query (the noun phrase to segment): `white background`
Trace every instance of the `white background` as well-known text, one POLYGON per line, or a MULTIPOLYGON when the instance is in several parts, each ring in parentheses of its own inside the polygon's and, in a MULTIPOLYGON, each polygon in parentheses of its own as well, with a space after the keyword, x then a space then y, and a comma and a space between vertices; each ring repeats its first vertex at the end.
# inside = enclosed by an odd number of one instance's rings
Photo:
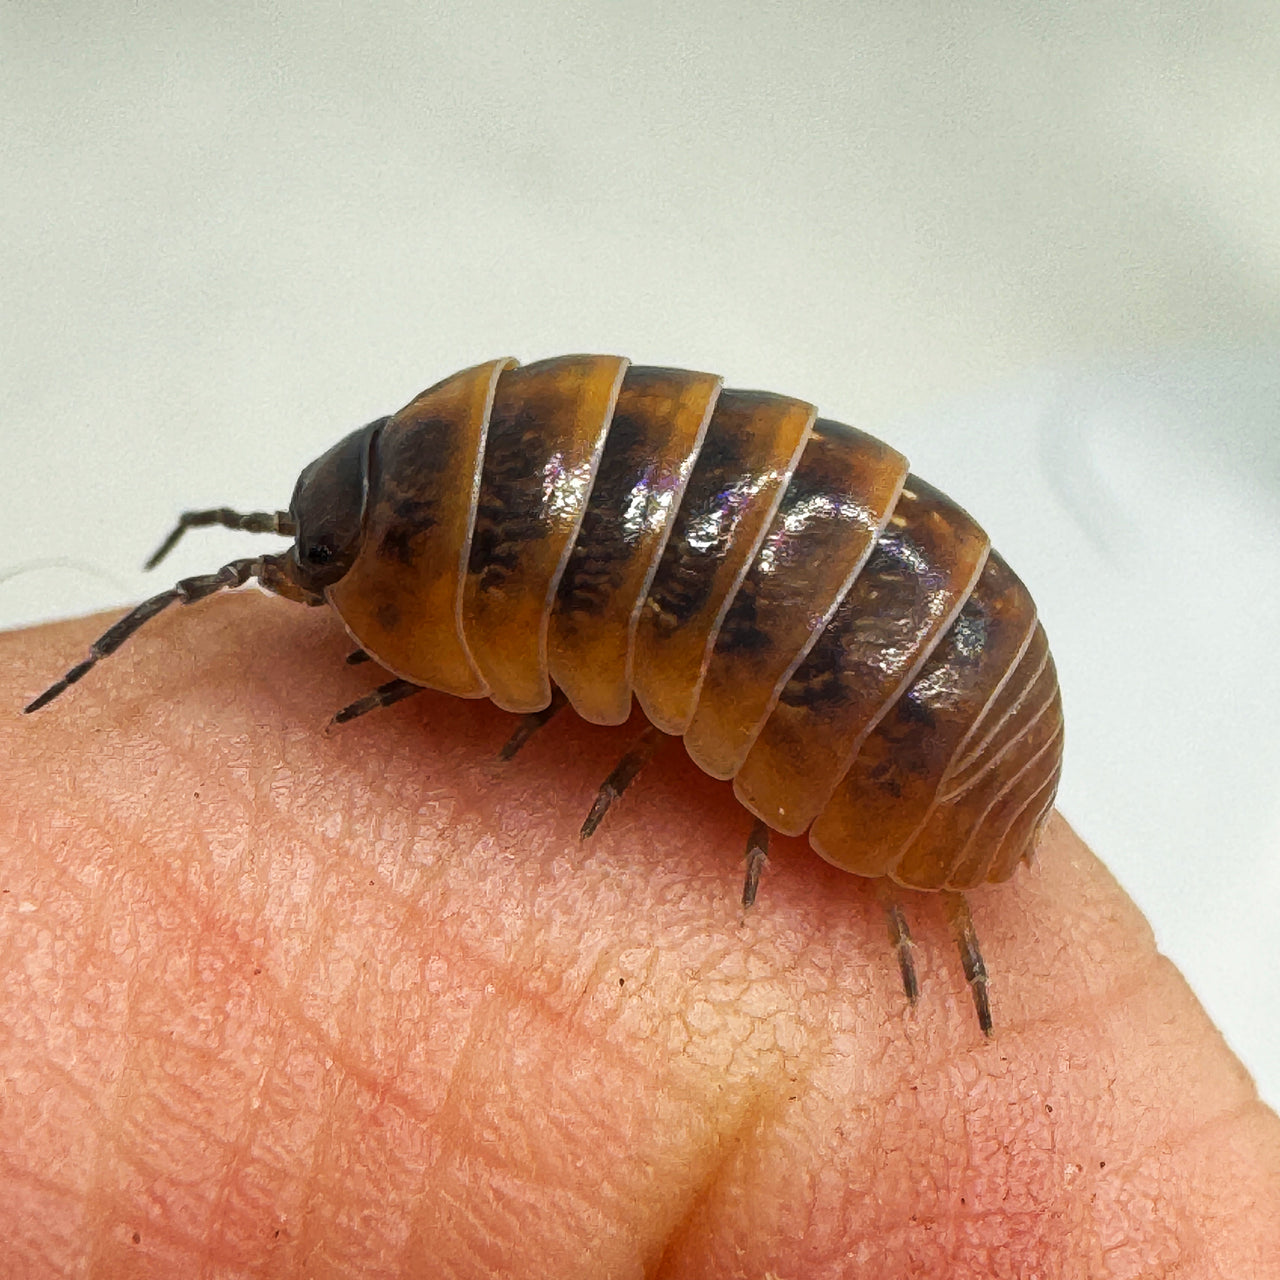
POLYGON ((1039 599, 1062 673, 1070 736, 1061 807, 1118 875, 1273 1102, 1280 1101, 1280 602, 1280 28, 1273 0, 1250 4, 551 4, 514 6, 9 3, 0 4, 0 268, 6 301, 0 327, 0 626, 115 606, 242 552, 233 534, 193 535, 157 585, 136 570, 181 508, 226 504, 252 509, 286 505, 298 469, 342 434, 459 367, 494 356, 609 350, 801 396, 904 447, 918 472, 974 510, 1039 599))

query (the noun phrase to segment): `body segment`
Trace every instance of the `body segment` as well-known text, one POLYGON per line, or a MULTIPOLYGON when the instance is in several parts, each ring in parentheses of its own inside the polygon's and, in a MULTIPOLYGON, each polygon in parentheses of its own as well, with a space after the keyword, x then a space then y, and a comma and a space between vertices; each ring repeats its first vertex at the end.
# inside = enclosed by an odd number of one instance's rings
POLYGON ((363 542, 358 556, 348 573, 328 590, 330 602, 360 646, 399 676, 461 697, 484 696, 488 691, 463 637, 463 596, 479 494, 480 472, 499 375, 515 361, 497 360, 462 371, 422 393, 391 418, 380 433, 370 473, 363 542))
POLYGON ((550 674, 583 718, 599 724, 620 724, 630 716, 632 705, 632 662, 641 611, 673 527, 720 392, 720 378, 682 370, 632 366, 624 376, 584 520, 558 588, 550 619, 550 674))
POLYGON ((550 608, 582 522, 627 362, 623 358, 582 356, 549 360, 507 371, 498 381, 481 470, 480 488, 463 592, 463 625, 469 649, 496 705, 512 711, 531 712, 546 707, 551 697, 547 652, 550 608))

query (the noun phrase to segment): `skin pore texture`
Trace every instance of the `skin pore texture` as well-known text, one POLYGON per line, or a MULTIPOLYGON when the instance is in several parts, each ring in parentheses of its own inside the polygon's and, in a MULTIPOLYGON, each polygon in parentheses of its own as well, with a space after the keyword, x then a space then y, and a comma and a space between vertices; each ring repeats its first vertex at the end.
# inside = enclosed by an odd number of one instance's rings
POLYGON ((606 730, 560 715, 506 765, 495 760, 516 719, 490 706, 429 693, 326 732, 331 713, 387 677, 342 661, 350 646, 335 616, 248 592, 169 611, 47 709, 25 718, 19 708, 83 655, 108 618, 83 619, 0 637, 0 1229, 6 1274, 28 1276, 664 1277, 1280 1277, 1280 1128, 1123 891, 1058 816, 1052 820, 1035 867, 969 898, 992 980, 995 1038, 982 1039, 940 901, 906 893, 922 996, 908 1008, 873 886, 825 865, 801 839, 775 839, 755 908, 739 907, 747 815, 669 743, 587 843, 577 833, 601 780, 644 724, 606 730))

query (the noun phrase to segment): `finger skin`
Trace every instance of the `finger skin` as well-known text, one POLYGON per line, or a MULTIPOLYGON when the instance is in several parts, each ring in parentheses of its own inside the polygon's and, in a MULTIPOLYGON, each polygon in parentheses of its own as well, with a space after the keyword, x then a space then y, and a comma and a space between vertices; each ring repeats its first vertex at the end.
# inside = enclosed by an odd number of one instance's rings
POLYGON ((1112 878, 1057 818, 1032 869, 970 899, 992 980, 996 1037, 983 1041, 938 902, 907 894, 922 996, 908 1009, 872 887, 827 866, 799 840, 774 840, 756 908, 737 905, 748 822, 726 786, 706 780, 674 746, 654 760, 590 842, 577 831, 601 780, 643 724, 610 731, 561 715, 506 766, 493 761, 514 721, 488 704, 428 694, 326 733, 329 715, 379 682, 379 671, 343 665, 349 642, 332 614, 245 593, 170 612, 47 709, 25 718, 18 709, 82 655, 103 617, 0 636, 0 1232, 15 1276, 94 1276, 1019 1277, 1280 1276, 1280 1127, 1112 878))

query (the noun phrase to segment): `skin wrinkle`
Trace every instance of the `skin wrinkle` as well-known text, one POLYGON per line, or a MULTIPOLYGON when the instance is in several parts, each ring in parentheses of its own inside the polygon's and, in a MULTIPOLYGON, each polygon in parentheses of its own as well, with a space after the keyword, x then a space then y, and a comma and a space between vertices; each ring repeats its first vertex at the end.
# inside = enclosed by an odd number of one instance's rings
MULTIPOLYGON (((236 1186, 244 1174, 246 1157, 253 1147, 255 1131, 260 1120, 259 1114, 264 1084, 277 1056, 280 1038, 277 1030, 271 1037, 271 1049, 255 1084, 246 1091, 238 1133, 229 1143, 229 1151, 226 1167, 212 1198, 209 1225, 204 1242, 206 1257, 211 1260, 217 1248, 222 1245, 225 1238, 225 1228, 232 1215, 231 1200, 236 1186)), ((211 1262, 207 1261, 201 1273, 202 1277, 211 1274, 211 1262)))
MULTIPOLYGON (((399 1095, 388 1079, 380 1076, 374 1068, 361 1061, 349 1058, 334 1037, 322 1031, 317 1021, 299 1010, 295 1016, 298 1023, 312 1028, 320 1045, 350 1074, 360 1079, 367 1087, 386 1096, 395 1097, 412 1112, 411 1100, 405 1095, 399 1095)), ((541 1005, 550 1013, 554 1007, 529 984, 521 981, 515 975, 522 972, 521 964, 527 963, 514 957, 509 971, 491 975, 491 985, 507 987, 515 992, 523 1005, 541 1005)), ((412 902, 402 904, 406 922, 416 925, 429 924, 430 916, 412 902)), ((455 955, 468 956, 466 939, 451 938, 451 949, 455 955)), ((624 1054, 619 1052, 619 1065, 633 1070, 639 1065, 624 1054)), ((419 1109, 415 1119, 424 1120, 434 1113, 419 1109)), ((473 952, 470 958, 481 958, 480 952, 473 952)))
MULTIPOLYGON (((22 1168, 6 1160, 0 1159, 0 1176, 9 1195, 24 1187, 44 1191, 47 1203, 56 1203, 60 1199, 69 1198, 70 1193, 62 1183, 53 1178, 43 1176, 29 1169, 22 1168)), ((32 1242, 28 1239, 11 1238, 5 1243, 11 1255, 16 1255, 22 1246, 36 1250, 38 1260, 47 1264, 46 1274, 52 1276, 62 1274, 60 1260, 54 1251, 54 1241, 50 1241, 47 1248, 41 1241, 32 1242)))
MULTIPOLYGON (((322 1109, 330 1146, 314 1163, 314 1211, 286 1271, 394 1273, 394 1261, 414 1257, 407 1234, 376 1230, 358 1247, 361 1205, 382 1204, 397 1222, 413 1222, 426 1202, 454 1205, 470 1222, 472 1240, 505 1221, 505 1235, 490 1242, 499 1260, 537 1240, 539 1222, 559 1240, 557 1258, 570 1260, 585 1230, 595 1234, 592 1276, 645 1273, 616 1269, 655 1239, 670 1276, 736 1274, 702 1269, 690 1250, 738 1238, 754 1274, 845 1275, 832 1269, 833 1250, 860 1238, 878 1257, 919 1258, 925 1268, 956 1257, 951 1275, 980 1274, 967 1268, 979 1255, 1048 1268, 1053 1234, 1027 1199, 997 1200, 1001 1187, 1016 1191, 1024 1170, 1029 1194, 1046 1188, 1088 1225, 1078 1199, 1054 1190, 1054 1171, 1027 1143, 1096 1129, 1089 1109, 1102 1105, 1109 1123, 1132 1089, 1124 1058, 1110 1059, 1112 1097, 1099 1093, 1073 1044, 1108 1038, 1125 1014, 1145 1030, 1159 992, 1132 1010, 1096 998, 1120 986, 1150 943, 1132 910, 1056 832, 1041 875, 975 897, 975 917, 990 956, 999 961, 996 1056, 980 1046, 935 903, 910 899, 911 918, 922 948, 923 998, 914 1015, 904 1013, 884 941, 884 926, 863 888, 837 872, 826 872, 799 842, 780 842, 761 906, 743 922, 734 902, 742 820, 733 804, 699 791, 698 810, 687 807, 694 770, 678 758, 645 776, 618 816, 586 847, 576 844, 576 821, 620 736, 566 725, 541 735, 518 776, 476 764, 486 748, 448 743, 431 767, 438 784, 405 790, 414 748, 441 709, 453 704, 426 696, 417 704, 370 717, 367 738, 342 738, 322 780, 306 774, 305 755, 328 706, 348 687, 329 667, 341 665, 340 641, 326 642, 324 657, 309 652, 323 619, 252 598, 207 605, 159 624, 152 640, 142 639, 98 671, 117 697, 162 709, 163 733, 186 738, 196 748, 190 766, 210 768, 200 803, 164 793, 178 790, 183 769, 166 769, 177 753, 155 750, 156 721, 123 706, 124 720, 134 726, 122 746, 147 781, 133 800, 146 872, 77 877, 91 886, 96 920, 113 919, 106 904, 141 888, 163 899, 145 920, 161 915, 181 929, 183 906, 195 918, 197 946, 170 972, 179 988, 213 984, 190 1023, 192 1050, 216 1065, 233 1044, 205 1039, 220 985, 250 960, 265 971, 240 983, 268 1008, 273 1045, 292 1030, 272 984, 289 979, 313 1035, 329 1038, 341 1087, 322 1109), (627 1158, 604 1166, 603 1205, 572 1179, 573 1138, 601 1140, 579 1117, 642 1095, 645 1106, 612 1116, 607 1145, 664 1114, 704 1108, 701 1149, 692 1130, 651 1150, 668 1160, 699 1159, 698 1149, 716 1151, 715 1171, 697 1184, 707 1203, 696 1209, 687 1185, 666 1198, 673 1218, 664 1225, 650 1190, 629 1179, 627 1158), (441 1132, 427 1076, 418 1074, 449 1041, 418 1022, 420 1009, 447 1012, 433 1000, 479 972, 495 987, 483 1032, 472 1018, 468 1082, 450 1076, 460 1089, 456 1132, 441 1132), (405 1151, 390 1140, 426 1128, 448 1147, 480 1122, 495 1128, 492 1139, 527 1147, 528 1164, 489 1164, 491 1192, 506 1206, 500 1218, 463 1167, 405 1151), (187 691, 184 675, 164 671, 165 627, 188 638, 178 651, 214 655, 242 628, 264 672, 281 668, 275 649, 283 646, 293 667, 287 682, 260 682, 276 710, 249 717, 249 695, 237 684, 247 659, 207 657, 178 664, 201 671, 201 682, 187 691), (766 1238, 780 1213, 795 1220, 806 1167, 817 1175, 808 1215, 811 1241, 763 1260, 758 1236, 726 1234, 726 1215, 740 1227, 744 1193, 766 1238), (1083 931, 1065 952, 1053 933, 1035 935, 1055 918, 1043 913, 1040 885, 1069 882, 1075 886, 1065 917, 1083 931), (1042 1058, 1056 1010, 1092 1008, 1096 1021, 1072 1027, 1063 1071, 1042 1058), (1008 1128, 996 1118, 1013 1093, 1025 1111, 1048 1095, 1064 1125, 1008 1128), (905 1219, 913 1170, 941 1175, 929 1203, 936 1218, 915 1229, 905 1219), (651 835, 666 810, 688 829, 689 843, 705 847, 695 863, 683 860, 651 835), (205 685, 221 690, 207 738, 181 732, 184 698, 198 717, 205 685), (198 873, 173 852, 173 816, 209 831, 194 847, 198 873), (490 825, 458 799, 439 806, 439 796, 455 786, 498 802, 497 820, 490 825), (929 1078, 934 1110, 913 1121, 903 1082, 929 1078), (260 807, 246 813, 244 835, 211 834, 236 818, 232 800, 250 787, 260 807), (281 870, 303 873, 308 908, 320 927, 298 917, 281 870), (416 853, 410 824, 385 815, 412 800, 425 853, 416 853), (491 1110, 475 1091, 506 1080, 506 1109, 491 1110), (456 874, 477 875, 461 910, 447 895, 456 874), (773 1182, 781 1142, 800 1163, 788 1177, 773 1182), (387 988, 402 951, 411 987, 387 988), (303 947, 282 945, 278 930, 303 925, 303 947), (369 1172, 356 1182, 333 1167, 354 1160, 369 1172), (414 1020, 407 1038, 392 1035, 388 1017, 414 1020), (485 1072, 486 1045, 511 1051, 485 1072), (548 806, 559 815, 550 825, 524 817, 548 806), (337 814, 337 824, 298 820, 312 811, 337 814), (740 1112, 715 1100, 737 1088, 740 1112), (966 1181, 991 1184, 976 1204, 966 1181), (338 1010, 316 1002, 328 982, 338 1010), (331 1212, 336 1194, 351 1199, 351 1210, 331 1212), (548 794, 546 777, 576 777, 548 794), (802 1078, 798 1085, 779 1073, 788 1061, 802 1078), (521 1082, 545 1081, 541 1096, 526 1092, 521 1082), (1077 1085, 1089 1084, 1081 1108, 1073 1107, 1077 1085), (562 1194, 549 1196, 547 1179, 563 1181, 562 1194), (220 927, 226 952, 208 947, 220 927), (873 1168, 850 1150, 878 1154, 873 1168), (755 1000, 754 1013, 739 1025, 742 1008, 755 1000), (672 1057, 647 1053, 661 1041, 672 1057), (352 948, 373 940, 362 961, 352 948), (451 972, 430 958, 443 950, 451 972)), ((245 1107, 258 1085, 259 1071, 231 1078, 223 1072, 210 1082, 230 1105, 230 1141, 243 1143, 245 1107)), ((76 772, 76 802, 89 811, 111 811, 111 774, 96 784, 95 764, 76 772)), ((482 725, 495 753, 511 722, 481 706, 455 712, 482 725)), ((1203 1096, 1223 1054, 1214 1038, 1199 1046, 1196 1087, 1203 1096)), ((448 1217, 417 1218, 420 1259, 448 1228, 448 1217)), ((145 1254, 103 1243, 97 1259, 101 1275, 145 1254)), ((165 1034, 165 1009, 147 999, 142 1036, 165 1034)), ((0 719, 6 741, 22 744, 39 721, 0 719)), ((234 1268, 252 1254, 247 1233, 238 1249, 229 1235, 219 1261, 234 1268)), ((163 1151, 151 1160, 151 1194, 173 1181, 163 1151)), ((113 1188, 103 1213, 116 1215, 142 1187, 113 1188)), ((102 692, 87 680, 74 694, 91 715, 102 692)), ((81 712, 59 711, 66 732, 85 737, 81 712)), ((1177 1150, 1169 1154, 1166 1191, 1181 1186, 1177 1150)), ((1164 1043, 1166 1076, 1187 1046, 1164 1043)), ((164 1064, 187 1082, 192 1055, 164 1064)), ((1222 1121, 1255 1164, 1258 1156, 1231 1121, 1222 1121)), ((68 1011, 84 1001, 83 984, 62 997, 68 1011)), ((1215 1209, 1228 1223, 1235 1210, 1220 1196, 1215 1209)), ((70 844, 56 869, 73 864, 79 848, 70 844)), ((1112 1133, 1110 1165, 1128 1136, 1112 1133)), ((251 1166, 261 1158, 242 1146, 235 1157, 251 1166)), ((129 1239, 112 1215, 107 1221, 116 1241, 129 1239)), ((143 932, 144 950, 169 936, 143 932)), ((9 676, 23 689, 40 674, 9 676)), ((482 1275, 458 1262, 447 1274, 482 1275)), ((633 1147, 630 1159, 647 1159, 645 1146, 633 1147)), ((313 1100, 294 1089, 293 1107, 313 1100)), ((147 1081, 140 1078, 138 1098, 146 1101, 147 1081)))
MULTIPOLYGON (((453 1066, 449 1073, 443 1099, 434 1113, 437 1129, 444 1130, 458 1124, 464 1113, 463 1096, 467 1081, 464 1068, 474 1056, 479 1040, 477 1018, 471 1015, 468 1019, 466 1036, 456 1052, 453 1066)), ((419 1229, 410 1232, 406 1241, 403 1259, 408 1260, 415 1255, 426 1251, 427 1242, 420 1237, 419 1229)), ((419 1208, 432 1192, 424 1182, 415 1205, 419 1208)), ((420 1215, 417 1222, 424 1220, 420 1215)))
MULTIPOLYGON (((312 1140, 301 1182, 299 1200, 302 1207, 298 1225, 296 1253, 309 1264, 315 1263, 323 1250, 324 1234, 310 1208, 320 1202, 319 1190, 326 1161, 334 1149, 334 1135, 338 1127, 341 1085, 351 1079, 354 1063, 344 1063, 340 1053, 329 1053, 328 1046, 332 1044, 337 1048, 338 1042, 332 1031, 323 1029, 320 1020, 305 1013, 305 979, 320 968, 320 930, 308 932, 306 950, 293 968, 285 988, 293 994, 298 1023, 312 1026, 327 1058, 323 1078, 329 1104, 321 1109, 321 1121, 312 1140)), ((307 906, 316 903, 321 876, 314 876, 308 885, 307 906)), ((291 844, 303 838, 303 834, 290 822, 291 844)), ((290 814, 277 808, 276 821, 289 821, 290 814)), ((346 826, 347 815, 343 812, 340 825, 346 826)))
MULTIPOLYGON (((1001 1035, 1032 1032, 1039 1028, 1051 1028, 1063 1022, 1081 1022, 1086 1014, 1100 1015, 1121 1007, 1153 985, 1156 973, 1162 971, 1166 965, 1172 968, 1171 962, 1156 952, 1139 960, 1146 968, 1135 974, 1120 974, 1114 982, 1100 992, 1089 992, 1077 1000, 1060 1006, 1060 1010, 1048 1011, 1039 1016, 1019 1019, 1016 1025, 1011 1025, 1001 1035)), ((1180 978, 1175 968, 1174 975, 1180 978)))
POLYGON ((748 1133, 761 1127, 766 1115, 780 1109, 781 1103, 770 1109, 760 1101, 755 1108, 744 1111, 737 1125, 720 1139, 716 1158, 688 1195, 687 1209, 665 1234, 655 1264, 644 1269, 645 1280, 676 1280, 680 1273, 678 1259, 685 1242, 725 1177, 735 1164, 739 1149, 748 1133))
MULTIPOLYGON (((208 1276, 225 1238, 225 1226, 231 1214, 230 1202, 233 1190, 242 1174, 245 1157, 252 1147, 252 1139, 261 1101, 263 1086, 279 1043, 279 1033, 277 1028, 271 1036, 272 1050, 266 1054, 255 1084, 246 1088, 236 1133, 227 1139, 228 1153, 222 1175, 213 1194, 203 1243, 206 1260, 200 1276, 208 1276)), ((207 873, 203 887, 208 895, 212 882, 212 852, 199 829, 194 832, 196 848, 206 856, 197 862, 207 873)))
MULTIPOLYGON (((1181 1147, 1184 1152, 1192 1154, 1200 1147, 1206 1146, 1211 1138, 1216 1136, 1221 1130, 1240 1129, 1239 1121, 1250 1116, 1256 1116, 1265 1123, 1270 1121, 1274 1114, 1257 1098, 1245 1099, 1232 1111, 1207 1120, 1195 1130, 1181 1138, 1181 1147)), ((1187 1258, 1191 1261, 1200 1261, 1211 1257, 1202 1239, 1191 1236, 1181 1242, 1187 1258)), ((1225 1135, 1228 1139, 1233 1135, 1229 1133, 1225 1135)))
POLYGON ((1189 1151, 1219 1129, 1233 1126, 1240 1120, 1252 1113, 1267 1116, 1273 1114, 1265 1104, 1255 1097, 1241 1099, 1224 1111, 1205 1118, 1190 1128, 1179 1131, 1167 1130, 1152 1139, 1139 1151, 1126 1160, 1107 1164, 1108 1177, 1117 1181, 1126 1182, 1156 1158, 1164 1157, 1174 1151, 1189 1151))
MULTIPOLYGON (((233 1145, 233 1153, 216 1197, 210 1220, 211 1226, 208 1241, 211 1256, 213 1251, 213 1225, 218 1224, 219 1244, 228 1237, 228 1226, 234 1221, 234 1210, 231 1204, 233 1186, 248 1175, 248 1159, 255 1146, 255 1137, 267 1118, 263 1103, 269 1092, 269 1084, 280 1074, 284 1035, 283 1019, 275 1018, 270 1033, 270 1048, 263 1058, 263 1064, 255 1086, 246 1093, 239 1138, 233 1145)), ((251 973, 257 978, 266 975, 266 966, 256 963, 251 973)))
MULTIPOLYGON (((136 1021, 137 1005, 137 970, 127 970, 123 996, 124 1019, 119 1034, 119 1041, 125 1048, 107 1104, 100 1113, 96 1148, 88 1185, 85 1190, 85 1205, 96 1222, 90 1233, 90 1239, 104 1242, 107 1238, 108 1220, 106 1216, 108 1162, 112 1147, 123 1130, 124 1111, 129 1098, 132 1065, 141 1050, 136 1037, 131 1032, 136 1021), (95 1216, 92 1211, 95 1204, 102 1207, 95 1216)), ((91 1275, 97 1270, 98 1254, 91 1254, 88 1266, 91 1275)), ((99 899, 99 918, 106 913, 108 900, 105 896, 99 899)))
MULTIPOLYGON (((166 1063, 165 1091, 148 1091, 148 1124, 141 1133, 136 1125, 121 1124, 124 1140, 117 1144, 114 1154, 119 1161, 132 1167, 134 1172, 149 1181, 163 1180, 164 1175, 147 1153, 147 1143, 157 1119, 167 1121, 159 1128, 180 1131, 185 1129, 197 1134, 202 1151, 209 1152, 224 1166, 233 1160, 237 1144, 233 1133, 211 1133, 199 1122, 201 1098, 195 1096, 195 1082, 184 1081, 182 1072, 172 1072, 173 1063, 166 1063)), ((186 1252, 194 1251, 208 1261, 219 1256, 211 1241, 217 1218, 215 1203, 211 1202, 203 1212, 203 1224, 180 1229, 175 1226, 172 1216, 158 1227, 171 1244, 182 1244, 186 1252)), ((194 1036, 185 1043, 176 1036, 173 1044, 192 1058, 208 1057, 209 1046, 200 1045, 194 1036)), ((140 1024, 137 1036, 139 1061, 157 1048, 156 1040, 148 1038, 140 1024)), ((140 1228, 150 1239, 157 1231, 157 1223, 150 1219, 140 1228)), ((186 889, 184 885, 171 885, 175 897, 181 897, 186 889)), ((141 1092, 146 1090, 144 1071, 138 1070, 141 1092)), ((199 968, 201 956, 193 955, 191 968, 199 968)), ((111 1196, 102 1196, 104 1207, 111 1205, 111 1196)), ((226 1037, 218 1036, 219 1045, 226 1037)), ((238 1070, 235 1078, 243 1078, 238 1070)))
MULTIPOLYGON (((313 1151, 304 1203, 325 1203, 330 1197, 320 1193, 325 1184, 324 1172, 335 1145, 334 1134, 342 1129, 340 1121, 344 1115, 351 1117, 350 1127, 359 1129, 358 1121, 365 1108, 372 1107, 386 1115, 388 1106, 405 1117, 422 1122, 429 1118, 430 1112, 394 1083, 390 1067, 380 1073, 372 1064, 373 1048, 361 1044, 358 1036, 349 1036, 350 1042, 364 1052, 355 1056, 341 1049, 343 1026, 355 1018, 360 995, 359 982, 348 981, 339 997, 328 1031, 323 1033, 329 1062, 325 1078, 332 1102, 325 1114, 326 1123, 313 1151)), ((332 1256, 325 1248, 323 1222, 314 1224, 315 1244, 311 1249, 306 1247, 305 1231, 310 1224, 304 1220, 304 1237, 301 1247, 305 1257, 323 1256, 330 1265, 340 1268, 341 1260, 332 1256)), ((314 954, 319 952, 322 934, 315 934, 314 954)), ((301 987, 303 972, 300 966, 295 984, 301 987)), ((349 873, 348 880, 364 879, 363 875, 349 873)), ((317 880, 315 892, 319 894, 322 881, 317 880)))
MULTIPOLYGON (((151 881, 148 887, 154 895, 168 888, 171 902, 180 903, 187 886, 177 878, 163 879, 167 864, 159 858, 153 865, 160 869, 161 879, 151 881)), ((293 1018, 294 1025, 311 1030, 318 1048, 332 1051, 335 1060, 343 1055, 335 1043, 327 1037, 319 1025, 298 1010, 293 1018)), ((197 1237, 152 1223, 145 1228, 151 1236, 159 1232, 173 1242, 194 1243, 197 1237)), ((123 1126, 118 1123, 108 1124, 104 1119, 100 1126, 106 1140, 99 1147, 98 1170, 104 1166, 103 1153, 112 1149, 109 1135, 121 1133, 123 1126)), ((121 1069, 114 1097, 119 1098, 130 1086, 130 1058, 121 1069)), ((141 1052, 143 1037, 130 1031, 127 1023, 122 1039, 125 1044, 135 1047, 135 1054, 141 1052)), ((159 1106, 162 1111, 175 1115, 174 1109, 153 1099, 153 1105, 159 1106)), ((216 1217, 211 1213, 205 1239, 211 1236, 216 1217)), ((104 1205, 103 1216, 107 1211, 110 1197, 98 1196, 97 1200, 104 1205)), ((108 842, 117 844, 126 837, 119 831, 108 842)), ((136 1010, 136 1001, 131 998, 125 1002, 131 1013, 136 1010)), ((348 1073, 359 1074, 358 1063, 347 1067, 348 1073)), ((136 981, 132 975, 129 984, 130 995, 136 990, 136 981)), ((182 915, 191 913, 179 906, 173 914, 182 915)), ((105 834, 111 834, 101 823, 93 824, 105 834)), ((124 1155, 128 1153, 115 1144, 116 1155, 124 1155)), ((227 1143, 229 1152, 235 1149, 234 1140, 227 1143)))
MULTIPOLYGON (((448 1119, 447 1115, 442 1114, 437 1118, 443 1121, 448 1119)), ((456 1072, 456 1079, 457 1081, 457 1076, 462 1074, 461 1070, 456 1072)), ((545 1013, 545 1005, 543 1010, 545 1013)), ((477 1043, 477 1047, 479 1047, 479 1043, 477 1043)), ((461 1065, 462 1065, 460 1061, 460 1069, 461 1065)), ((488 1030, 488 1028, 485 1029, 488 1030)))

